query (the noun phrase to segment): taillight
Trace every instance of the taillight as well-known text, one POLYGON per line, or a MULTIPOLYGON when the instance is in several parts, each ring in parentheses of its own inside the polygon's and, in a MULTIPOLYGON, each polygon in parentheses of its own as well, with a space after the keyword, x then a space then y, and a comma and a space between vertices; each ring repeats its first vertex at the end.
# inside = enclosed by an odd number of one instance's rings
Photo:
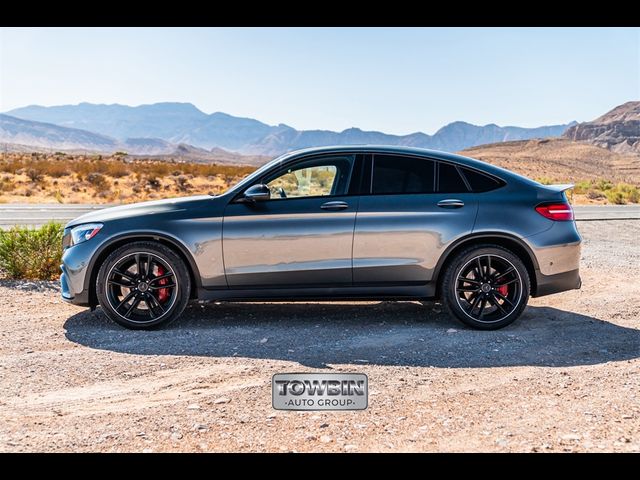
POLYGON ((562 203, 547 203, 538 205, 535 209, 538 213, 547 218, 556 221, 572 221, 574 218, 572 207, 569 203, 564 202, 562 203))

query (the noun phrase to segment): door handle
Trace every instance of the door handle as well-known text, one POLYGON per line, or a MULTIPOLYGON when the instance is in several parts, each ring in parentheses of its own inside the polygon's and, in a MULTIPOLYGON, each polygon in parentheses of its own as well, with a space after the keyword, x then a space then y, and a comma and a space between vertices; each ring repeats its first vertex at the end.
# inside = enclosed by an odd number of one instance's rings
POLYGON ((445 200, 438 201, 437 206, 443 208, 460 208, 464 206, 464 202, 462 200, 456 199, 445 199, 445 200))
POLYGON ((322 204, 320 208, 324 210, 343 210, 348 208, 349 206, 346 202, 340 201, 330 201, 323 204, 322 204))

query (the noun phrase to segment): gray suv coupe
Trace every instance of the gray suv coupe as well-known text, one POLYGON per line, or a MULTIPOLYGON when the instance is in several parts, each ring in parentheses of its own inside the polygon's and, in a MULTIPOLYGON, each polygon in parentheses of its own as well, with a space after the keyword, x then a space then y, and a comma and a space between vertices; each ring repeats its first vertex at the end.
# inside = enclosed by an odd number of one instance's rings
POLYGON ((518 319, 530 296, 541 296, 581 287, 579 268, 581 241, 565 191, 570 185, 543 185, 504 169, 458 155, 421 149, 385 146, 340 146, 309 149, 288 153, 266 164, 222 195, 189 197, 119 206, 83 215, 66 224, 61 282, 63 300, 94 309, 99 303, 109 318, 128 328, 139 329, 162 326, 179 317, 190 299, 225 301, 318 300, 421 300, 439 298, 449 312, 467 325, 479 329, 498 329, 518 319))

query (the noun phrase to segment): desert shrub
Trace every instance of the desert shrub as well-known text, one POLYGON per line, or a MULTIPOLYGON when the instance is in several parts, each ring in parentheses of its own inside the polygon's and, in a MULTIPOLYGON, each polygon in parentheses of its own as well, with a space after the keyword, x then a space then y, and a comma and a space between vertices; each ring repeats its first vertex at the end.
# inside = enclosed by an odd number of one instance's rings
POLYGON ((575 194, 586 194, 591 188, 592 190, 592 182, 590 181, 580 181, 575 183, 573 190, 575 194))
POLYGON ((78 162, 73 164, 73 171, 76 173, 78 180, 82 181, 84 179, 91 173, 101 173, 95 168, 96 164, 93 162, 85 161, 83 162, 78 162))
POLYGON ((101 191, 109 189, 109 184, 104 175, 100 173, 94 172, 87 175, 86 179, 97 191, 101 191))
POLYGON ((173 169, 172 164, 158 162, 140 161, 133 164, 129 165, 129 167, 137 176, 144 177, 152 177, 156 178, 159 177, 161 178, 169 175, 173 169))
POLYGON ((598 190, 593 189, 589 189, 586 194, 587 198, 594 200, 602 199, 606 197, 604 193, 598 190))
POLYGON ((553 179, 549 177, 541 177, 536 180, 541 184, 546 185, 550 185, 555 183, 553 179))
POLYGON ((146 183, 147 187, 151 189, 156 190, 160 188, 161 184, 160 180, 156 177, 156 176, 152 175, 147 178, 146 183))
POLYGON ((61 224, 52 222, 39 228, 15 227, 7 231, 0 231, 0 268, 8 277, 16 279, 35 279, 48 280, 55 279, 59 273, 59 266, 61 262, 63 228, 61 224))
POLYGON ((34 183, 37 183, 42 181, 44 177, 42 170, 41 169, 32 167, 27 169, 25 173, 26 173, 27 177, 34 183))
POLYGON ((636 203, 640 203, 640 189, 636 186, 624 183, 619 183, 604 192, 608 201, 615 204, 636 203))
POLYGON ((4 178, 0 179, 0 192, 10 192, 14 190, 15 188, 15 183, 9 178, 4 178))
POLYGON ((3 160, 0 164, 0 171, 7 173, 16 174, 20 170, 25 169, 25 162, 20 159, 14 158, 9 158, 11 159, 3 160))
POLYGON ((192 187, 192 185, 188 182, 188 178, 184 175, 180 175, 174 178, 174 179, 177 189, 181 192, 185 192, 189 191, 192 187))
POLYGON ((606 191, 612 189, 614 186, 612 182, 608 180, 600 180, 595 183, 595 188, 602 191, 606 191))
POLYGON ((621 192, 625 197, 628 202, 634 203, 638 203, 640 199, 640 190, 636 186, 624 183, 620 183, 616 185, 615 189, 621 192))
POLYGON ((128 167, 125 163, 118 161, 107 162, 105 170, 103 173, 110 176, 115 178, 119 178, 127 176, 130 172, 128 167))
POLYGON ((606 197, 608 201, 614 204, 623 205, 627 203, 626 197, 625 197, 624 193, 618 190, 607 190, 605 193, 606 197))
POLYGON ((45 174, 55 178, 58 178, 69 175, 70 173, 68 165, 65 161, 55 160, 48 161, 40 161, 36 164, 36 168, 37 168, 45 174))

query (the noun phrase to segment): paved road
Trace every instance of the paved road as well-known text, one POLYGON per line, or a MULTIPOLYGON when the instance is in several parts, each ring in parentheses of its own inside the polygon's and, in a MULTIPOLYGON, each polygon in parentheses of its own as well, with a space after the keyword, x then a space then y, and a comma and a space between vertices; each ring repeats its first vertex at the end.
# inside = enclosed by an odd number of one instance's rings
POLYGON ((640 219, 640 205, 592 205, 590 206, 578 206, 574 207, 576 219, 579 221, 598 220, 627 219, 640 219))
MULTIPOLYGON (((65 222, 87 212, 105 207, 105 205, 57 204, 0 204, 0 228, 6 228, 13 225, 41 225, 50 220, 65 222)), ((640 219, 640 205, 629 205, 619 206, 575 206, 576 217, 578 221, 622 219, 640 219)))
POLYGON ((16 224, 21 225, 29 225, 38 226, 53 220, 65 223, 70 220, 90 211, 105 208, 105 205, 69 204, 0 204, 0 228, 6 228, 16 224))

